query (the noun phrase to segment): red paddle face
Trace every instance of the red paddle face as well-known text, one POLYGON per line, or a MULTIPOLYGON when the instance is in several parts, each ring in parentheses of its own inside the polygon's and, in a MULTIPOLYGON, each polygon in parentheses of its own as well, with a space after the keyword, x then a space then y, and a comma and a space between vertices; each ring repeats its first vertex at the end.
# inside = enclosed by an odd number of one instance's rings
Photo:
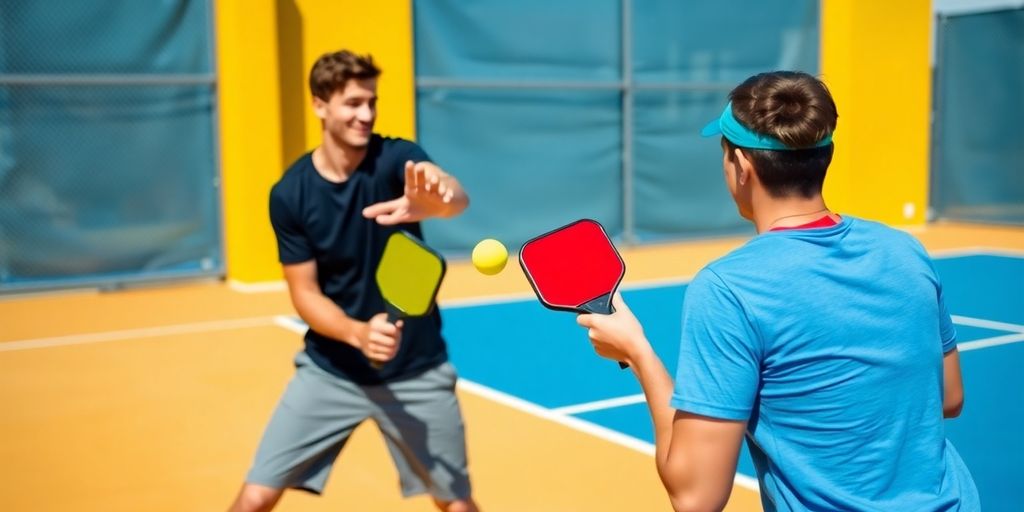
POLYGON ((520 263, 528 279, 542 304, 552 309, 608 314, 612 312, 611 297, 623 277, 625 269, 624 263, 601 225, 594 220, 582 219, 525 242, 520 252, 520 263))

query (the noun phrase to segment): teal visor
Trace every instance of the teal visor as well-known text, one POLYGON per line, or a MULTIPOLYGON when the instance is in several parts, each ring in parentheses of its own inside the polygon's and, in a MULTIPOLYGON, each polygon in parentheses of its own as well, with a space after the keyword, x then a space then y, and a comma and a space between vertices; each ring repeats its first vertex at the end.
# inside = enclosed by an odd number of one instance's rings
MULTIPOLYGON (((743 125, 734 117, 732 109, 732 102, 730 101, 719 118, 709 122, 701 131, 701 136, 708 137, 718 135, 722 135, 734 145, 740 147, 752 149, 777 150, 788 150, 809 149, 789 147, 775 138, 757 133, 743 125)), ((832 135, 830 134, 811 147, 817 148, 827 146, 832 143, 832 135)))

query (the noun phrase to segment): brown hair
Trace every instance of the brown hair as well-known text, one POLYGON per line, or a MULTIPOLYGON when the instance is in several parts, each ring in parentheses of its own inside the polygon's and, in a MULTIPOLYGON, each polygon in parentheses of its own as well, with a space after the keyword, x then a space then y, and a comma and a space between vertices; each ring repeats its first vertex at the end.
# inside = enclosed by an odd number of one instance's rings
MULTIPOLYGON (((833 156, 834 144, 814 147, 835 130, 838 116, 836 106, 826 86, 818 79, 803 72, 778 71, 751 76, 729 93, 734 117, 745 126, 758 133, 775 138, 790 148, 801 148, 789 150, 768 150, 741 148, 750 160, 767 192, 774 197, 800 196, 808 198, 821 193, 826 172, 833 156)), ((730 150, 736 146, 722 138, 730 150)))
POLYGON ((343 88, 349 79, 365 79, 376 78, 381 74, 381 70, 375 65, 371 55, 361 56, 347 50, 342 50, 331 53, 327 53, 318 58, 311 70, 309 77, 310 90, 312 95, 328 102, 332 93, 343 88))
POLYGON ((826 86, 820 80, 806 73, 789 71, 778 71, 753 75, 730 92, 734 117, 741 123, 759 134, 771 136, 791 148, 810 148, 835 131, 838 116, 835 104, 826 86))

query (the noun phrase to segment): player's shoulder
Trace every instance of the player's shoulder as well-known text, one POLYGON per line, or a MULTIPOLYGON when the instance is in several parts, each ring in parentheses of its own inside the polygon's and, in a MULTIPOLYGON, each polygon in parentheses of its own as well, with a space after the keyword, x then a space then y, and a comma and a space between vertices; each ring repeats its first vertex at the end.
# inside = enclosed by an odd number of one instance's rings
POLYGON ((738 271, 744 271, 748 269, 760 267, 765 257, 765 249, 762 245, 757 237, 708 263, 699 273, 697 277, 710 277, 714 275, 714 279, 720 280, 738 271))
POLYGON ((387 136, 374 133, 371 139, 371 146, 376 145, 382 155, 393 155, 404 158, 411 158, 415 160, 421 160, 426 159, 421 154, 425 156, 424 150, 414 141, 399 137, 387 136))
POLYGON ((271 189, 271 195, 277 195, 286 194, 301 187, 300 186, 306 173, 314 170, 312 160, 312 152, 307 152, 294 161, 284 172, 271 189))
POLYGON ((371 143, 375 142, 384 146, 396 146, 401 147, 407 145, 416 145, 416 143, 411 140, 405 138, 379 134, 377 133, 373 133, 371 139, 371 143))
POLYGON ((849 218, 848 220, 852 223, 852 227, 860 237, 878 241, 886 244, 893 248, 898 248, 907 250, 915 253, 926 254, 926 251, 921 242, 909 232, 889 226, 880 222, 857 218, 849 218))

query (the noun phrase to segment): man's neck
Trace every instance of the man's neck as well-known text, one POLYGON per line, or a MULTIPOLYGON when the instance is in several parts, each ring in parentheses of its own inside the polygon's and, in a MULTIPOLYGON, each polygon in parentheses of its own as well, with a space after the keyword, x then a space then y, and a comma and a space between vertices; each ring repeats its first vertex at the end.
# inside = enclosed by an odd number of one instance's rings
POLYGON ((797 226, 808 223, 830 214, 820 194, 810 198, 773 198, 766 196, 756 203, 753 209, 753 218, 757 232, 762 233, 775 228, 797 226))
POLYGON ((312 157, 315 169, 328 181, 340 183, 348 180, 367 154, 367 147, 354 147, 333 138, 328 133, 324 133, 322 144, 314 150, 312 157))

